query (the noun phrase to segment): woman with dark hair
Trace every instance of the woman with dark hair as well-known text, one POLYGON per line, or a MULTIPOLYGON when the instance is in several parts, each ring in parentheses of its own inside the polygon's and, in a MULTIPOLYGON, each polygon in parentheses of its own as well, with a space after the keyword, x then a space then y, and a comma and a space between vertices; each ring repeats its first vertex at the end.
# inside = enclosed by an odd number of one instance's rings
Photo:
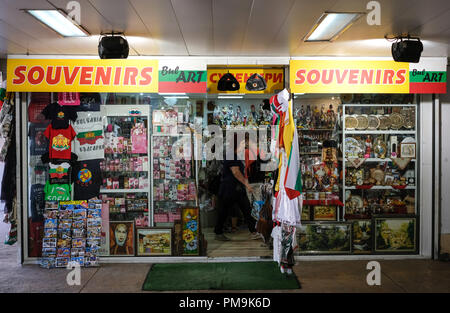
POLYGON ((231 240, 223 234, 223 228, 226 220, 234 206, 237 205, 240 209, 248 226, 248 228, 253 238, 260 238, 255 231, 256 222, 251 215, 251 207, 249 199, 248 200, 246 189, 252 194, 254 191, 247 180, 244 175, 245 164, 243 160, 238 160, 237 155, 242 154, 245 148, 245 140, 243 140, 239 143, 236 143, 236 139, 237 135, 235 133, 234 158, 231 160, 224 159, 223 170, 218 196, 220 208, 217 223, 215 228, 216 240, 226 241, 231 240))

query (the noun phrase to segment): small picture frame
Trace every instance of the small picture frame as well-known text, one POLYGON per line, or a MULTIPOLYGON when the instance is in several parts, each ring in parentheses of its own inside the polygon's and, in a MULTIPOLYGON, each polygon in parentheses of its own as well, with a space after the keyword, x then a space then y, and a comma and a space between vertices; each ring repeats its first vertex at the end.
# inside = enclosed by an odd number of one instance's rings
POLYGON ((416 143, 400 143, 400 157, 403 158, 410 158, 415 159, 416 157, 416 143))
POLYGON ((182 225, 182 242, 183 246, 182 255, 185 256, 196 256, 200 255, 200 236, 199 213, 199 207, 192 207, 190 208, 182 208, 182 219, 181 217, 182 225))
POLYGON ((336 221, 337 216, 336 213, 337 209, 336 206, 314 206, 313 213, 313 217, 314 221, 336 221))
POLYGON ((304 205, 302 208, 301 217, 301 221, 311 221, 311 210, 312 206, 308 205, 304 205))
POLYGON ((172 232, 173 234, 172 228, 162 228, 155 227, 151 228, 136 228, 136 240, 137 256, 172 256, 172 232))
POLYGON ((134 235, 134 221, 109 221, 110 230, 109 228, 110 238, 110 255, 115 256, 135 256, 135 251, 134 242, 135 244, 134 235))
POLYGON ((373 251, 373 230, 372 219, 362 219, 358 220, 352 220, 352 250, 353 254, 371 254, 373 251))

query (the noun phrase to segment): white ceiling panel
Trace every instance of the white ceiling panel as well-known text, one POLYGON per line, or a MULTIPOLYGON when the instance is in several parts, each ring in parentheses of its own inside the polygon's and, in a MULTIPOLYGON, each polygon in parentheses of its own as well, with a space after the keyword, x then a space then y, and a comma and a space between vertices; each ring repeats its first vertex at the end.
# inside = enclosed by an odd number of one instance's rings
POLYGON ((274 40, 278 34, 296 0, 280 0, 276 1, 268 0, 260 0, 254 2, 249 22, 245 32, 245 36, 241 51, 243 54, 267 54, 267 50, 271 48, 274 40))
POLYGON ((175 14, 180 26, 186 44, 187 50, 190 55, 214 55, 214 43, 212 9, 212 0, 172 0, 171 2, 173 6, 175 14))
POLYGON ((105 19, 112 26, 113 30, 119 32, 123 32, 127 35, 140 36, 148 36, 150 35, 148 30, 134 9, 128 1, 120 0, 88 0, 92 5, 105 19))
POLYGON ((143 22, 148 28, 155 43, 155 50, 151 50, 151 46, 145 43, 140 44, 137 43, 133 46, 142 54, 157 54, 174 55, 187 55, 188 53, 181 31, 170 0, 130 0, 131 5, 135 8, 143 22))
POLYGON ((215 55, 238 55, 242 53, 242 49, 245 32, 249 23, 249 18, 251 15, 254 1, 250 0, 229 0, 225 1, 221 0, 213 0, 213 12, 214 34, 214 41, 215 55))

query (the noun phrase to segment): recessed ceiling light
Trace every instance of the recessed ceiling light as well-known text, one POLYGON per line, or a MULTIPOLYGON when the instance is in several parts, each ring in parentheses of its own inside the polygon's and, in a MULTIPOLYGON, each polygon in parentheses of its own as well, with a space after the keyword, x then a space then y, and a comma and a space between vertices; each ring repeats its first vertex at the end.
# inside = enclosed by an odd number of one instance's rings
POLYGON ((322 14, 322 15, 313 27, 309 33, 305 36, 304 41, 308 42, 315 41, 332 41, 334 40, 353 24, 356 20, 360 18, 364 13, 336 13, 326 12, 322 14))
POLYGON ((59 9, 49 10, 36 10, 23 10, 28 13, 45 25, 65 37, 84 37, 90 35, 82 26, 78 24, 73 20, 63 11, 59 9))

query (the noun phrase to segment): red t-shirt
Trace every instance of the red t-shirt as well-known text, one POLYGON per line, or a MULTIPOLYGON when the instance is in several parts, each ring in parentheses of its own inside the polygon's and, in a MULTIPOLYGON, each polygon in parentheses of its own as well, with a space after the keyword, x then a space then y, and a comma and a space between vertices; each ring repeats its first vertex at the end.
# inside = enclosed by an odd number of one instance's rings
POLYGON ((71 144, 72 140, 76 137, 76 133, 70 124, 68 128, 62 129, 55 129, 54 130, 50 123, 43 134, 49 139, 49 159, 71 159, 71 144))

